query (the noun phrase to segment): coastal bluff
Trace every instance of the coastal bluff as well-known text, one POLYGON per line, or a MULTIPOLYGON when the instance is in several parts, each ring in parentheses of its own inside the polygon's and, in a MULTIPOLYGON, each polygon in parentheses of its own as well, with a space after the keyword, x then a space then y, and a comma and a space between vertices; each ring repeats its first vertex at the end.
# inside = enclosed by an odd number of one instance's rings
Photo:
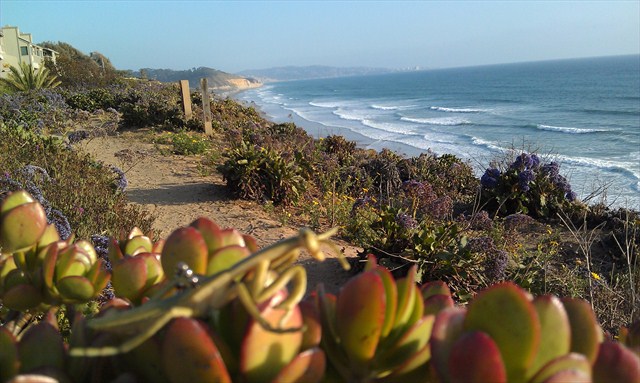
POLYGON ((144 68, 139 71, 134 73, 134 75, 162 82, 176 82, 182 80, 188 80, 192 88, 199 87, 200 79, 207 78, 209 88, 212 90, 231 92, 260 87, 263 84, 258 80, 252 77, 246 77, 228 73, 218 70, 206 67, 199 67, 186 70, 156 69, 144 68))

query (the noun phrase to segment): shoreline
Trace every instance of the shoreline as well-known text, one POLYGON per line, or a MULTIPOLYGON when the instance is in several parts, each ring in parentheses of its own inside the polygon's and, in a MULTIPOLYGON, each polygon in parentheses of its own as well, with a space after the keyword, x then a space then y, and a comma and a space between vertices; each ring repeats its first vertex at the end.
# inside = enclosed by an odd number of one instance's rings
MULTIPOLYGON (((347 126, 334 125, 330 126, 321 122, 317 122, 299 115, 293 110, 285 108, 278 104, 259 103, 260 98, 253 94, 243 97, 245 90, 241 90, 229 96, 240 104, 252 107, 258 111, 266 120, 276 123, 284 123, 291 122, 303 129, 311 136, 317 139, 331 135, 337 135, 354 142, 359 148, 379 151, 383 149, 388 149, 405 157, 416 157, 424 153, 431 153, 438 155, 452 154, 469 164, 474 171, 475 175, 479 178, 492 163, 505 157, 510 150, 522 151, 527 149, 513 146, 505 149, 500 153, 487 154, 480 151, 474 155, 473 151, 462 154, 465 147, 459 147, 460 150, 447 150, 447 148, 421 148, 405 143, 396 141, 393 134, 380 139, 371 138, 351 129, 347 126)), ((561 154, 548 153, 548 161, 560 161, 563 172, 581 199, 586 200, 588 204, 603 203, 612 208, 627 208, 640 212, 640 200, 635 192, 636 185, 627 184, 627 179, 614 172, 607 173, 607 169, 601 169, 591 170, 591 165, 585 164, 580 159, 575 161, 560 160, 561 154), (606 188, 601 196, 593 197, 593 193, 601 188, 606 188), (625 187, 619 193, 615 193, 619 187, 625 187), (612 183, 613 188, 605 186, 612 183)))
POLYGON ((266 120, 276 123, 285 123, 292 122, 304 130, 311 136, 316 139, 322 138, 333 135, 341 136, 350 141, 354 141, 358 147, 363 149, 380 151, 383 149, 388 149, 401 155, 407 157, 417 156, 427 151, 405 144, 382 140, 374 140, 359 133, 345 127, 333 126, 328 126, 318 122, 307 120, 292 112, 285 118, 276 116, 266 111, 264 107, 259 105, 254 100, 248 101, 237 97, 240 93, 260 87, 250 89, 241 89, 232 92, 228 92, 219 95, 219 97, 232 99, 236 102, 247 107, 252 107, 266 120))

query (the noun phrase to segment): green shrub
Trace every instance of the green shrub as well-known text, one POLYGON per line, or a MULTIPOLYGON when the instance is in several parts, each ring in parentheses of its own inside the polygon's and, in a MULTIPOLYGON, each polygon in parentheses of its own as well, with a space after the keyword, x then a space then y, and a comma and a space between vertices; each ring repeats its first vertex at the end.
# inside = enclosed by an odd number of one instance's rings
POLYGON ((227 183, 228 188, 238 197, 246 199, 259 200, 269 200, 276 204, 286 204, 297 201, 301 194, 305 189, 307 180, 301 175, 301 171, 294 160, 285 157, 273 149, 255 146, 243 141, 225 155, 229 158, 218 168, 227 183))
POLYGON ((211 146, 209 139, 202 134, 184 131, 180 131, 175 133, 171 132, 167 132, 160 135, 154 139, 154 142, 171 146, 171 152, 180 155, 199 155, 203 154, 209 150, 211 146))

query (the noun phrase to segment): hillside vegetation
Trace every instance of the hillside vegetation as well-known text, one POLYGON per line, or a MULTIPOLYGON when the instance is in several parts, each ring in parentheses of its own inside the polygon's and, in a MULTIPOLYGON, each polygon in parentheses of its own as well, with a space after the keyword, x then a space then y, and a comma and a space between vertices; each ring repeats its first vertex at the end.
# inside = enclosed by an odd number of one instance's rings
POLYGON ((252 87, 260 85, 260 82, 250 77, 247 78, 231 74, 215 69, 204 67, 200 67, 187 70, 154 69, 148 68, 144 68, 139 71, 133 73, 135 76, 155 80, 162 82, 176 82, 182 80, 188 80, 191 87, 199 87, 201 78, 206 78, 210 88, 227 89, 252 87))
POLYGON ((352 382, 477 381, 636 381, 640 360, 640 264, 640 217, 638 212, 579 202, 562 172, 562 164, 518 148, 492 162, 479 180, 467 163, 454 156, 426 152, 410 159, 388 150, 366 150, 338 135, 315 139, 298 125, 266 121, 258 111, 228 98, 216 97, 206 106, 199 92, 191 93, 195 118, 184 120, 177 84, 129 77, 69 48, 56 71, 65 77, 62 86, 0 95, 0 294, 0 382, 25 374, 41 374, 65 381, 263 381, 348 381, 352 382), (143 129, 159 148, 200 160, 202 172, 219 172, 226 179, 228 196, 255 201, 282 222, 312 228, 259 252, 254 238, 202 218, 159 239, 153 229, 153 215, 127 203, 126 170, 106 165, 77 150, 77 142, 118 132, 143 129), (358 273, 335 296, 318 289, 303 301, 307 275, 296 261, 301 247, 319 261, 324 257, 320 245, 330 245, 334 234, 361 246, 365 251, 343 266, 358 273), (213 116, 213 135, 203 135, 202 108, 210 109, 213 116))

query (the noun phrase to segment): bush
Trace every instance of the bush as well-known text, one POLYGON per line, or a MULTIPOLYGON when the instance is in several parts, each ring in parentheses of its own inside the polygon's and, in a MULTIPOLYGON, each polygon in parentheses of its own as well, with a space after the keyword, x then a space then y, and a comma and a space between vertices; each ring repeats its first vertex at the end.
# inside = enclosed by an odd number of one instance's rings
POLYGON ((58 218, 51 217, 52 221, 68 222, 78 237, 86 239, 95 234, 105 234, 117 236, 122 232, 127 232, 136 225, 146 231, 150 231, 154 219, 140 208, 129 204, 121 189, 126 181, 123 173, 94 161, 89 157, 68 148, 60 139, 40 136, 21 128, 12 128, 0 124, 0 160, 0 193, 25 188, 41 196, 45 206, 58 218))
POLYGON ((6 94, 0 96, 0 122, 4 122, 6 126, 15 127, 20 126, 30 131, 49 134, 58 133, 63 133, 73 118, 74 112, 66 103, 63 97, 58 93, 52 90, 37 90, 39 91, 21 92, 15 93, 10 95, 6 94))
POLYGON ((271 201, 275 204, 288 204, 296 201, 304 190, 307 182, 301 174, 301 170, 293 160, 284 156, 273 149, 255 146, 243 141, 225 155, 229 158, 218 168, 227 183, 227 187, 239 198, 267 201, 271 201))
POLYGON ((542 163, 536 154, 521 153, 507 168, 488 168, 481 179, 482 200, 487 209, 503 216, 518 213, 528 214, 534 217, 551 217, 563 210, 570 210, 576 200, 576 196, 566 178, 560 174, 560 165, 556 162, 542 163))

